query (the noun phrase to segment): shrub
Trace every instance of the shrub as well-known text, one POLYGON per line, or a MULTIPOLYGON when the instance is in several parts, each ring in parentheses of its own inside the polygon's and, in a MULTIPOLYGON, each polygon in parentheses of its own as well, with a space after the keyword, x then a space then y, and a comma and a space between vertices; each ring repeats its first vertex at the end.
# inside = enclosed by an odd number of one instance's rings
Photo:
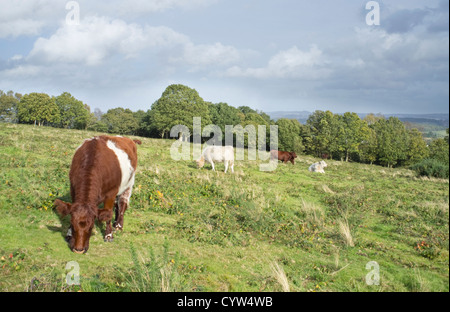
POLYGON ((440 178, 449 178, 449 165, 448 163, 446 164, 439 161, 435 159, 425 159, 418 163, 417 163, 410 167, 411 169, 415 171, 421 176, 433 177, 440 178))

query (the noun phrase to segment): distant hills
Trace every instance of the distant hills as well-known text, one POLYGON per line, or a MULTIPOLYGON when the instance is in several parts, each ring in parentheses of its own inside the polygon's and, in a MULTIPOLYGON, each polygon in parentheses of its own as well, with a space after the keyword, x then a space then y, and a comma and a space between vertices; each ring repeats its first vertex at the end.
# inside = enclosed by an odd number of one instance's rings
MULTIPOLYGON (((398 114, 381 114, 387 118, 392 116, 398 118, 404 122, 408 122, 414 124, 426 124, 433 125, 446 128, 449 127, 449 113, 421 114, 408 114, 400 113, 398 114)), ((300 123, 304 124, 312 113, 308 111, 276 111, 272 112, 265 112, 275 121, 281 118, 297 119, 300 123)), ((364 118, 369 113, 359 113, 360 118, 364 118)))

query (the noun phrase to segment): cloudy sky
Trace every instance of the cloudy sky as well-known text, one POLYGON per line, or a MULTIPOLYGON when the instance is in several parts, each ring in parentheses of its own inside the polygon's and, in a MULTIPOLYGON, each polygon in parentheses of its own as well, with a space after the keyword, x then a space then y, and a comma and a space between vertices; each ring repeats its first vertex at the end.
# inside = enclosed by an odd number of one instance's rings
POLYGON ((336 113, 351 111, 361 113, 449 113, 449 0, 413 0, 377 1, 380 8, 380 25, 368 25, 366 18, 373 10, 366 8, 367 0, 332 0, 134 0, 128 1, 0 0, 0 89, 23 93, 40 92, 57 95, 67 91, 90 106, 105 111, 117 107, 148 110, 169 84, 181 83, 197 90, 204 100, 215 103, 225 102, 235 107, 245 105, 268 112, 273 111, 330 110, 336 113))

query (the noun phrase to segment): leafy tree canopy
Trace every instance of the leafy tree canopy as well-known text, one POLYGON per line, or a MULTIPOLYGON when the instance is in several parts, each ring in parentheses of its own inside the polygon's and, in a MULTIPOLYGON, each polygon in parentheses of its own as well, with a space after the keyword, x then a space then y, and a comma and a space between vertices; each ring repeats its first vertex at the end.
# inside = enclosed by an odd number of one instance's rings
POLYGON ((37 124, 40 126, 46 123, 51 124, 55 124, 59 123, 60 119, 60 114, 59 109, 55 102, 55 99, 44 93, 31 93, 23 96, 20 101, 18 105, 18 117, 20 122, 27 123, 32 123, 37 124))

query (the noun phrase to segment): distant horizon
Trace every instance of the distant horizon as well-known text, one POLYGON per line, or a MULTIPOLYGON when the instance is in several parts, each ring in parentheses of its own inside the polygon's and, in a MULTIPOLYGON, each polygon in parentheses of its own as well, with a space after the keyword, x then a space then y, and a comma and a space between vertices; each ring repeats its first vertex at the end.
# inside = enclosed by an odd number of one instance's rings
MULTIPOLYGON (((373 112, 364 112, 350 111, 346 111, 361 115, 366 114, 375 114, 375 115, 379 114, 386 115, 420 115, 424 116, 429 115, 450 115, 450 113, 448 112, 423 113, 407 113, 399 112, 395 113, 373 112)), ((299 111, 298 111, 276 110, 278 111, 262 111, 267 114, 273 113, 271 114, 278 113, 314 113, 314 111, 303 110, 299 111)), ((337 112, 327 109, 316 109, 315 112, 316 110, 323 111, 327 111, 327 110, 331 111, 336 114, 343 114, 346 112, 337 112)))
MULTIPOLYGON (((334 112, 332 113, 339 114, 343 114, 347 112, 350 112, 358 114, 373 114, 400 115, 445 115, 445 114, 449 115, 450 113, 449 112, 445 112, 425 113, 404 113, 400 112, 394 113, 390 113, 376 112, 378 113, 372 112, 364 112, 350 111, 347 111, 343 112, 334 112)), ((292 110, 284 110, 268 111, 264 111, 264 113, 304 113, 313 113, 317 110, 324 111, 328 111, 326 110, 333 111, 330 109, 317 109, 313 111, 305 110, 298 111, 292 110)))

